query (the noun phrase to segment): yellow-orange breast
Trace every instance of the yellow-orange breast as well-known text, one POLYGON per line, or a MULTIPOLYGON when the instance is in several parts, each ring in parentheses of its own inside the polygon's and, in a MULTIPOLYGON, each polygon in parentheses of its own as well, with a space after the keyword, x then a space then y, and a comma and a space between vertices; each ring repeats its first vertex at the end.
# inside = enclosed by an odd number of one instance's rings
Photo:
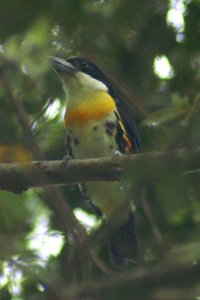
POLYGON ((88 124, 90 122, 94 120, 95 121, 100 120, 105 118, 111 113, 115 110, 116 106, 115 107, 115 102, 111 96, 105 91, 96 91, 92 93, 91 93, 85 97, 81 98, 79 103, 74 106, 73 105, 73 99, 69 99, 69 101, 71 101, 69 108, 65 115, 64 122, 65 120, 65 126, 84 126, 88 124))

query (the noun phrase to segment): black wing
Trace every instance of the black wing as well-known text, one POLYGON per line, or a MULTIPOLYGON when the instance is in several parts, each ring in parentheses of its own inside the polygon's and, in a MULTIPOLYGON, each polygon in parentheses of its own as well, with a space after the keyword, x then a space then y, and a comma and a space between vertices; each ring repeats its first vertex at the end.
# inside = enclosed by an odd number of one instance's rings
POLYGON ((130 141, 132 145, 132 149, 131 150, 132 153, 139 152, 141 149, 140 137, 139 136, 137 127, 133 116, 128 105, 121 99, 117 96, 115 94, 115 99, 117 108, 122 122, 127 134, 127 137, 130 141))

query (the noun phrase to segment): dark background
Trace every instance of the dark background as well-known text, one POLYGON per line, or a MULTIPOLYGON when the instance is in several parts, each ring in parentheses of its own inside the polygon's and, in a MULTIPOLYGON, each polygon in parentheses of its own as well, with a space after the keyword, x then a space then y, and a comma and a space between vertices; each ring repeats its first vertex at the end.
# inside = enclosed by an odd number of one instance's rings
MULTIPOLYGON (((134 114, 141 136, 143 152, 156 151, 169 151, 186 147, 194 165, 185 173, 179 170, 174 162, 152 162, 137 173, 132 170, 126 177, 131 182, 139 182, 141 195, 136 201, 138 227, 144 259, 141 265, 132 266, 126 271, 118 270, 111 266, 105 243, 100 237, 90 238, 89 245, 81 247, 72 234, 81 236, 81 231, 75 219, 62 208, 63 201, 73 210, 78 207, 85 211, 88 217, 93 217, 93 211, 82 201, 77 187, 62 187, 59 191, 51 190, 33 189, 18 195, 4 191, 0 191, 0 300, 45 299, 116 299, 193 299, 199 295, 198 276, 192 273, 192 267, 198 263, 200 246, 199 241, 200 234, 199 169, 193 150, 198 150, 199 141, 200 29, 200 2, 196 0, 186 1, 133 0, 83 1, 65 0, 50 1, 0 0, 0 162, 23 162, 39 159, 62 159, 65 153, 64 139, 65 135, 62 117, 65 103, 65 98, 58 78, 49 65, 46 55, 57 55, 65 58, 79 56, 91 59, 103 69, 120 95, 128 102, 134 114), (30 247, 30 241, 34 228, 40 228, 33 234, 41 243, 53 236, 63 236, 63 246, 56 255, 47 255, 46 260, 41 253, 30 247), (172 75, 161 77, 155 74, 154 68, 156 57, 167 57, 172 69, 172 75), (176 26, 166 21, 172 8, 182 13, 182 23, 176 26), (141 175, 149 173, 149 167, 156 178, 141 175), (78 294, 78 288, 82 288, 82 292, 78 294)), ((38 246, 43 252, 50 253, 51 243, 58 244, 57 240, 38 246)))

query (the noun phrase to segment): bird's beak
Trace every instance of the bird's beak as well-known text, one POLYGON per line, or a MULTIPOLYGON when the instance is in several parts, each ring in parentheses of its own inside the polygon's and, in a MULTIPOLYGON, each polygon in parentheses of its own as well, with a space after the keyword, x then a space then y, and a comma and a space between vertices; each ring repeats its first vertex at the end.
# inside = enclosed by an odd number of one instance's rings
POLYGON ((77 70, 72 64, 68 62, 63 59, 56 57, 52 56, 48 57, 51 59, 52 65, 55 70, 60 74, 66 73, 69 74, 74 75, 77 70))

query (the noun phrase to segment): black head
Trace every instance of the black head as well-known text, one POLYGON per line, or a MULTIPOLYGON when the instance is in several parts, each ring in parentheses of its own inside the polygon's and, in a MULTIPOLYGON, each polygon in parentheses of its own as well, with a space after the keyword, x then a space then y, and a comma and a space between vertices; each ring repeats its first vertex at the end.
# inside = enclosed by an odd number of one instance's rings
POLYGON ((109 81, 101 69, 95 64, 86 59, 80 58, 75 57, 75 58, 68 59, 67 62, 68 62, 78 71, 80 71, 85 73, 89 75, 93 78, 102 82, 106 85, 108 89, 110 94, 115 97, 115 93, 109 81))
POLYGON ((56 57, 51 57, 52 61, 52 65, 57 72, 61 75, 66 73, 72 75, 79 71, 84 73, 101 82, 105 84, 108 89, 109 92, 115 99, 116 95, 109 81, 101 69, 95 64, 86 59, 80 58, 77 57, 66 60, 56 57))

